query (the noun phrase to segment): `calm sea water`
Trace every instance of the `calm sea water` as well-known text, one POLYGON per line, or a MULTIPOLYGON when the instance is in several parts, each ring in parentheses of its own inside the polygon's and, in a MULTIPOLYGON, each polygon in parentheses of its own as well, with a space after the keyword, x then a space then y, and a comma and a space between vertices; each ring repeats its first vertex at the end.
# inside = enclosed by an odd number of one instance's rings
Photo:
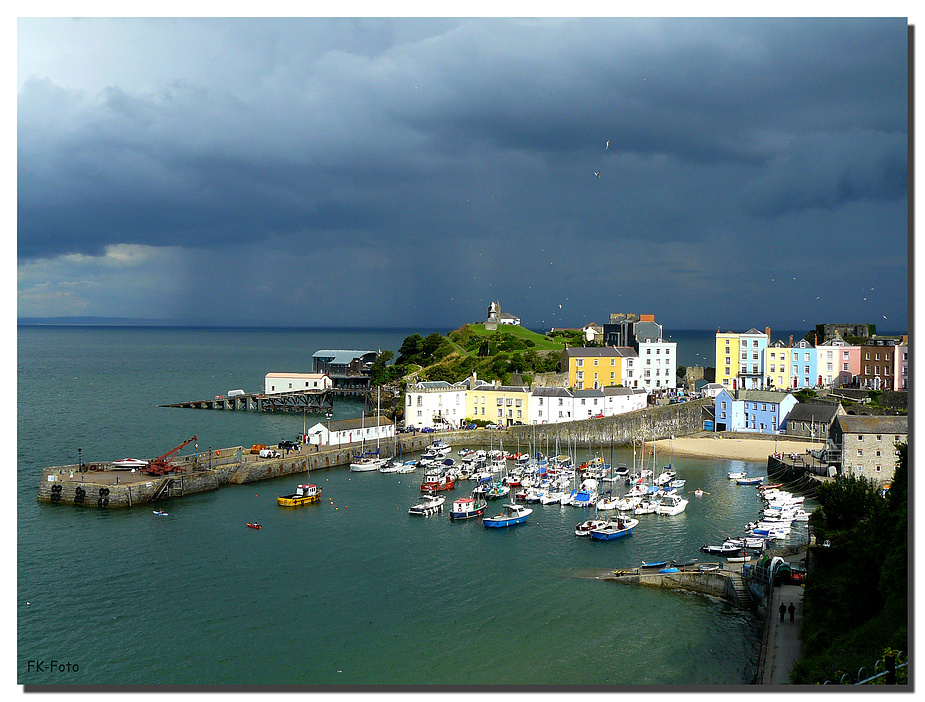
MULTIPOLYGON (((159 404, 213 396, 234 388, 259 389, 267 371, 309 371, 312 353, 322 348, 392 349, 414 330, 255 330, 25 327, 18 329, 17 476, 18 488, 17 679, 20 684, 151 685, 478 685, 607 686, 748 684, 755 671, 760 621, 724 602, 692 594, 618 585, 598 580, 599 575, 646 560, 698 557, 700 545, 740 531, 758 510, 754 489, 730 485, 725 473, 738 468, 761 474, 766 466, 732 461, 674 458, 687 490, 704 489, 678 517, 643 516, 634 536, 614 542, 592 542, 574 536, 573 526, 588 515, 576 509, 537 505, 529 523, 507 530, 484 529, 479 522, 451 523, 446 515, 412 518, 406 509, 418 499, 420 475, 351 473, 345 468, 313 472, 310 479, 324 488, 322 503, 293 511, 276 507, 275 495, 290 492, 300 478, 282 478, 168 501, 168 517, 156 517, 147 509, 99 511, 36 502, 35 495, 43 466, 87 461, 158 455, 196 434, 200 449, 277 442, 302 431, 303 417, 161 408, 159 404), (244 527, 256 519, 266 527, 259 532, 244 527)), ((360 403, 337 400, 335 418, 360 416, 360 403)), ((620 449, 613 461, 632 463, 633 450, 620 449)), ((712 345, 712 332, 700 341, 712 345)))

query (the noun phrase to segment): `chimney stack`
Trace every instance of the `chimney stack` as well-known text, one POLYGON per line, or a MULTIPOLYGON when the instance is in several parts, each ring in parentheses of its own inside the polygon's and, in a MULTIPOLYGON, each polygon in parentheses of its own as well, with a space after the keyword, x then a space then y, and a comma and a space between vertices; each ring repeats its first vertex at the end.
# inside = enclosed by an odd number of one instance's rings
POLYGON ((789 340, 789 347, 792 348, 793 346, 793 335, 790 335, 789 340))

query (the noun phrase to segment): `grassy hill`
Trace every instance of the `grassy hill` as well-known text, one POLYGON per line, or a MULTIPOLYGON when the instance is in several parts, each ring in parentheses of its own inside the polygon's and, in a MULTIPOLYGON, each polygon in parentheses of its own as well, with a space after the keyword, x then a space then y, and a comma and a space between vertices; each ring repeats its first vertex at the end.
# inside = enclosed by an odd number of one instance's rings
POLYGON ((407 337, 400 348, 396 363, 383 374, 383 381, 442 380, 452 383, 459 382, 475 373, 482 379, 508 382, 512 373, 523 374, 527 383, 533 374, 556 372, 561 350, 565 348, 565 339, 555 340, 519 326, 504 326, 496 331, 488 331, 483 324, 466 324, 444 336, 432 334, 425 338, 417 334, 407 337))

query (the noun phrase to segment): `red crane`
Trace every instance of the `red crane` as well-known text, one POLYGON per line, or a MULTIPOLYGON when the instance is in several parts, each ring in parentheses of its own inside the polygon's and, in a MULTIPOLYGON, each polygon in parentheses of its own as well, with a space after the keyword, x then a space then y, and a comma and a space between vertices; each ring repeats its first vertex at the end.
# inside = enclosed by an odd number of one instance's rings
POLYGON ((153 475, 163 475, 170 472, 181 471, 185 472, 186 469, 172 466, 168 463, 168 459, 176 455, 179 451, 192 442, 196 441, 197 437, 193 436, 161 456, 150 461, 144 472, 153 475))

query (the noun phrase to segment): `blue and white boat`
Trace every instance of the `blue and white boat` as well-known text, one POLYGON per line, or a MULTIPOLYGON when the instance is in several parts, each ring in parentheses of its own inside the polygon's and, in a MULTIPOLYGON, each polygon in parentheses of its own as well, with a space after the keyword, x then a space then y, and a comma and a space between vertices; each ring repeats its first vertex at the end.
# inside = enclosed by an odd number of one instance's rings
POLYGON ((593 540, 611 540, 630 535, 639 523, 639 520, 630 518, 617 518, 608 520, 603 526, 591 530, 590 535, 593 540))
POLYGON ((738 485, 754 485, 759 484, 763 481, 763 477, 758 476, 756 477, 742 477, 735 480, 738 485))
POLYGON ((502 505, 502 512, 492 517, 487 517, 483 519, 484 526, 497 528, 513 526, 525 522, 533 510, 521 505, 514 503, 506 503, 502 505))

